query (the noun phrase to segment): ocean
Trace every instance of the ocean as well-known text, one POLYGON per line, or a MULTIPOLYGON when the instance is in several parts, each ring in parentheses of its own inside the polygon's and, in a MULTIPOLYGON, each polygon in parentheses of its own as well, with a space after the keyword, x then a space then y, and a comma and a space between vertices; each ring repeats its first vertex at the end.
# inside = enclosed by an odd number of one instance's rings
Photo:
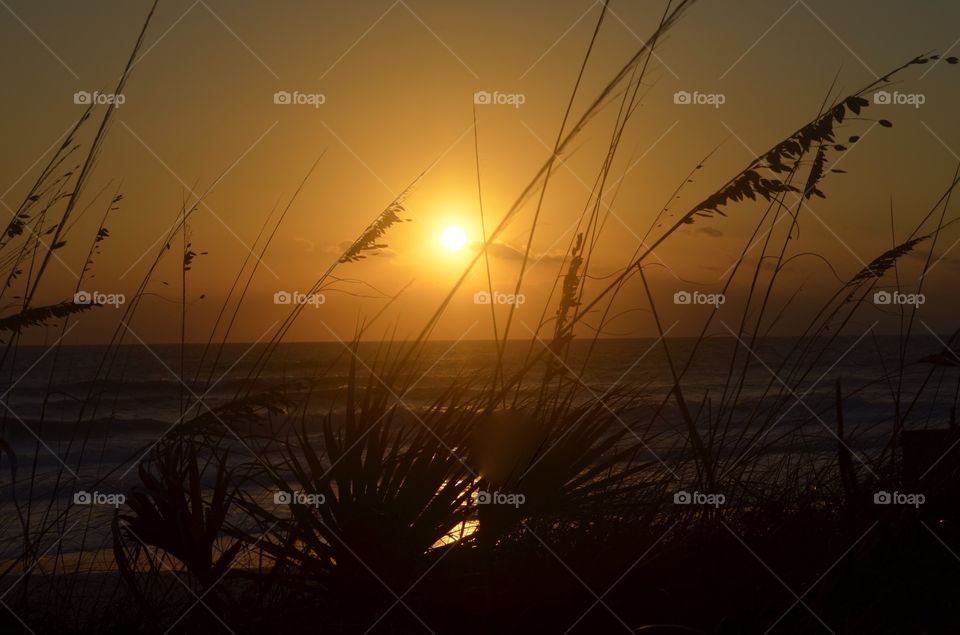
MULTIPOLYGON (((0 451, 0 514, 10 519, 23 512, 23 500, 36 502, 29 522, 35 528, 68 509, 76 492, 97 487, 108 495, 125 492, 138 481, 135 465, 153 443, 172 428, 199 398, 211 409, 228 402, 238 393, 264 347, 233 343, 225 348, 209 385, 206 373, 196 373, 205 348, 201 345, 127 345, 120 348, 108 374, 103 360, 109 349, 98 346, 65 346, 58 350, 24 346, 17 350, 3 388, 4 410, 0 438, 17 457, 15 468, 0 451)), ((958 389, 958 369, 919 361, 944 348, 934 336, 918 336, 911 340, 902 377, 899 370, 899 339, 890 336, 811 340, 772 338, 758 340, 749 353, 741 345, 732 376, 731 367, 736 341, 731 338, 705 339, 682 381, 684 397, 704 435, 711 434, 729 377, 739 378, 745 360, 750 360, 739 392, 727 386, 726 403, 736 394, 736 408, 727 408, 731 429, 743 431, 773 421, 778 431, 763 448, 771 456, 800 451, 836 456, 836 381, 842 382, 846 442, 864 455, 884 445, 896 420, 896 393, 902 394, 900 413, 908 413, 906 427, 946 427, 950 423, 958 389), (791 351, 807 347, 823 355, 809 354, 803 373, 790 372, 791 351), (800 431, 801 444, 788 434, 779 439, 779 431, 800 431)), ((553 366, 579 385, 579 400, 606 399, 612 390, 627 389, 637 397, 632 407, 620 413, 623 424, 639 431, 623 438, 623 444, 651 438, 649 452, 669 461, 671 449, 687 432, 672 392, 671 359, 678 372, 685 365, 696 340, 679 338, 669 340, 670 360, 658 339, 573 341, 566 361, 553 366)), ((257 379, 257 392, 286 386, 294 400, 305 396, 308 381, 314 387, 306 417, 336 416, 342 410, 353 352, 335 343, 287 343, 279 346, 257 379)), ((401 397, 412 411, 423 408, 453 381, 472 382, 478 395, 490 379, 498 354, 491 340, 427 343, 415 374, 415 386, 401 397)), ((108 553, 113 507, 92 506, 86 532, 65 538, 61 547, 66 552, 108 553)), ((397 353, 397 344, 361 343, 356 351, 358 375, 381 375, 384 361, 397 353)), ((511 342, 503 356, 507 376, 519 367, 530 349, 529 342, 511 342)), ((0 559, 13 557, 22 547, 15 531, 0 537, 0 559)), ((540 387, 544 366, 542 362, 531 371, 519 392, 532 395, 540 387)), ((234 454, 238 461, 260 460, 245 450, 234 454)), ((213 359, 208 351, 205 369, 213 359)))
MULTIPOLYGON (((180 420, 183 406, 196 406, 198 398, 213 409, 235 397, 266 345, 232 344, 225 346, 215 371, 209 371, 215 352, 207 351, 203 372, 197 373, 204 345, 130 345, 121 346, 108 371, 104 362, 106 346, 65 346, 58 350, 23 346, 16 352, 3 383, 4 428, 18 438, 17 425, 44 423, 55 437, 59 427, 79 422, 103 422, 117 437, 163 429, 180 420)), ((827 411, 834 406, 836 379, 841 379, 848 423, 884 426, 892 422, 897 389, 910 401, 932 370, 936 370, 911 415, 913 421, 947 422, 957 389, 956 369, 936 368, 920 359, 944 349, 937 337, 927 335, 911 338, 903 378, 899 378, 899 339, 891 336, 839 337, 832 341, 777 337, 758 340, 749 352, 740 345, 733 377, 738 377, 746 360, 750 362, 737 403, 744 407, 756 404, 768 389, 794 397, 796 414, 827 411), (808 370, 802 377, 783 364, 793 350, 807 346, 823 354, 811 353, 799 367, 808 370)), ((674 384, 663 345, 657 339, 608 339, 596 341, 574 340, 565 363, 557 361, 554 367, 581 384, 582 399, 598 398, 614 388, 636 387, 640 403, 659 405, 674 384)), ((288 385, 290 397, 305 396, 305 381, 313 383, 310 413, 326 413, 342 397, 354 353, 338 342, 280 344, 258 376, 255 393, 288 385)), ((493 341, 428 342, 414 374, 416 384, 402 399, 413 408, 424 405, 455 380, 470 380, 478 392, 492 376, 497 354, 493 341)), ((730 372, 736 341, 728 336, 703 340, 694 362, 681 381, 688 402, 718 405, 730 372)), ((398 355, 397 344, 360 343, 355 360, 358 375, 384 375, 384 357, 398 355)), ((532 346, 527 341, 510 342, 503 356, 507 376, 518 368, 532 346)), ((696 340, 675 337, 668 342, 673 365, 680 373, 696 340)), ((531 391, 539 385, 544 364, 534 366, 521 390, 531 391)), ((539 342, 531 350, 544 352, 539 342)))

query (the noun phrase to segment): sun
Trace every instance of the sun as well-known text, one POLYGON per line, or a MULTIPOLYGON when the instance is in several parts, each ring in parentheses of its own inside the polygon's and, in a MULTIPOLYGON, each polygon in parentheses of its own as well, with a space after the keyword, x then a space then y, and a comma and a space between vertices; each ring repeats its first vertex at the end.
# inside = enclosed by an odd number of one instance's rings
POLYGON ((467 239, 466 233, 461 227, 455 226, 451 226, 444 229, 440 235, 439 239, 442 246, 449 251, 459 251, 466 245, 467 239))

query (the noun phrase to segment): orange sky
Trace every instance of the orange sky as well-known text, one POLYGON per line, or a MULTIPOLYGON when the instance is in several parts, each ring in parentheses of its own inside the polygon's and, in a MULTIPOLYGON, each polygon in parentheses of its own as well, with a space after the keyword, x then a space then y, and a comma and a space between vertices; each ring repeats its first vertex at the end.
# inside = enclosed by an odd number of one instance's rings
MULTIPOLYGON (((275 292, 305 290, 380 210, 422 171, 433 165, 407 200, 409 222, 390 229, 386 253, 336 270, 345 279, 320 307, 306 311, 288 340, 350 338, 359 319, 377 313, 387 296, 414 282, 383 318, 376 337, 396 326, 399 336, 415 334, 463 267, 480 235, 472 111, 475 91, 522 96, 521 102, 478 106, 481 184, 488 227, 498 220, 549 153, 601 6, 590 2, 463 2, 459 1, 285 2, 162 0, 86 194, 92 210, 77 222, 41 300, 55 302, 70 296, 106 200, 92 195, 121 186, 124 200, 85 289, 132 294, 185 196, 203 192, 225 171, 191 224, 193 248, 204 252, 188 275, 189 339, 204 341, 225 292, 276 201, 287 202, 317 156, 324 156, 280 229, 249 294, 233 339, 258 340, 290 308, 273 304, 275 292), (451 224, 467 232, 468 249, 452 253, 440 245, 439 234, 451 224), (274 103, 278 90, 310 103, 274 103)), ((960 7, 941 3, 752 1, 696 3, 657 50, 643 103, 628 128, 611 174, 622 182, 589 274, 600 278, 624 264, 675 187, 707 153, 721 146, 682 194, 677 209, 686 210, 747 165, 751 158, 815 116, 836 75, 835 94, 852 92, 894 66, 933 48, 946 53, 960 37, 960 7), (721 106, 674 103, 677 91, 724 96, 721 106)), ((924 97, 923 105, 872 105, 864 115, 891 119, 892 129, 851 121, 840 137, 871 131, 841 159, 844 171, 823 183, 828 199, 812 199, 792 253, 817 252, 845 279, 891 245, 890 206, 894 207, 896 236, 902 241, 954 175, 960 141, 956 117, 959 68, 941 64, 909 69, 890 90, 924 97)), ((73 101, 77 91, 110 91, 126 60, 149 2, 8 1, 9 10, 0 10, 0 65, 8 87, 3 121, 2 201, 15 208, 50 151, 83 109, 73 101)), ((592 121, 558 169, 547 195, 531 251, 538 263, 527 274, 515 337, 537 320, 607 147, 615 108, 592 121)), ((675 334, 694 334, 700 327, 669 300, 678 289, 716 290, 764 207, 748 202, 685 229, 656 252, 664 266, 648 270, 667 322, 681 321, 675 334)), ((663 3, 612 2, 573 110, 578 114, 654 28, 663 3)), ((178 339, 179 259, 166 258, 138 319, 138 332, 149 341, 178 339)), ((814 307, 838 284, 821 260, 802 257, 783 273, 784 297, 802 285, 799 307, 785 316, 780 330, 794 333, 806 324, 803 307, 814 307)), ((435 335, 448 339, 490 337, 489 308, 474 303, 473 294, 487 287, 482 261, 450 307, 435 335)), ((922 315, 937 330, 953 329, 951 286, 960 253, 949 249, 960 234, 952 229, 941 237, 922 315)), ((494 289, 510 293, 534 208, 529 204, 504 233, 491 262, 494 289)), ((638 286, 629 286, 608 335, 655 336, 638 286)), ((70 334, 75 342, 100 341, 115 323, 106 307, 70 334)), ((900 277, 914 286, 919 257, 905 261, 900 277)), ((735 282, 728 305, 743 295, 746 280, 735 282)), ((864 313, 865 326, 884 315, 864 313)))

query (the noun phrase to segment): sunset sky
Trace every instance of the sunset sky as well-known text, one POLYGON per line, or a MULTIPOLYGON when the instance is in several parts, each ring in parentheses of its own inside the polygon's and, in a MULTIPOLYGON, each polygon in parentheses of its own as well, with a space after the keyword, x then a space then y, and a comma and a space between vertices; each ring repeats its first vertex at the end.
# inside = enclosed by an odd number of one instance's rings
MULTIPOLYGON (((417 333, 481 241, 473 126, 474 92, 486 91, 512 103, 477 105, 481 185, 488 232, 549 154, 602 4, 586 1, 465 2, 461 0, 331 1, 162 0, 81 206, 94 202, 73 229, 50 274, 62 288, 47 284, 44 303, 70 298, 104 206, 118 186, 124 197, 85 289, 132 294, 185 199, 204 192, 225 172, 191 223, 193 249, 203 252, 188 275, 189 339, 204 341, 226 291, 272 208, 289 200, 314 161, 323 156, 280 229, 249 294, 233 339, 256 341, 290 309, 273 303, 274 293, 306 290, 385 206, 424 170, 429 170, 406 201, 408 222, 390 228, 385 253, 337 269, 344 279, 319 308, 306 311, 287 340, 350 338, 359 320, 376 314, 388 296, 413 283, 380 322, 375 338, 396 327, 400 338, 417 333), (304 103, 274 103, 279 90, 304 103)), ((673 208, 683 213, 740 171, 752 158, 816 116, 825 97, 849 94, 922 52, 960 55, 960 5, 941 1, 898 2, 799 0, 710 1, 696 2, 657 50, 642 105, 628 127, 611 175, 622 182, 605 199, 613 210, 589 275, 603 277, 624 266, 671 193, 707 154, 719 146, 673 208), (677 91, 722 96, 722 105, 676 103, 677 91)), ((956 118, 960 67, 941 63, 909 68, 889 90, 922 97, 923 104, 873 105, 838 136, 863 135, 822 184, 828 198, 810 200, 791 253, 816 252, 828 260, 844 280, 892 245, 890 208, 897 242, 903 240, 947 187, 960 160, 960 129, 956 118), (892 129, 873 124, 878 117, 893 121, 892 129)), ((2 131, 2 202, 15 209, 49 156, 84 109, 73 101, 77 91, 109 93, 121 72, 151 2, 5 0, 0 8, 0 67, 7 86, 2 131)), ((529 336, 522 324, 535 324, 605 154, 616 106, 592 121, 554 176, 531 249, 536 264, 527 274, 515 337, 529 336)), ((717 290, 764 207, 749 201, 687 228, 656 251, 663 266, 648 269, 667 323, 678 320, 677 336, 695 334, 701 325, 669 300, 678 289, 717 290)), ((573 109, 577 116, 654 29, 665 3, 612 1, 573 109)), ((922 311, 925 322, 940 332, 955 328, 953 284, 960 269, 960 231, 951 228, 940 237, 922 311)), ((140 335, 153 342, 178 339, 180 263, 175 247, 156 277, 137 322, 140 335)), ((488 287, 482 260, 437 328, 437 338, 490 338, 489 308, 473 303, 473 294, 488 287)), ((534 209, 529 203, 505 231, 491 255, 493 287, 511 293, 534 209)), ((782 274, 785 289, 801 287, 800 306, 814 308, 840 284, 822 260, 800 257, 782 274)), ((648 314, 639 284, 623 295, 624 316, 609 326, 610 336, 656 336, 648 314)), ((97 319, 83 319, 70 341, 101 342, 116 323, 105 306, 97 319)), ((901 289, 913 288, 925 250, 901 263, 901 289)), ((799 331, 808 320, 799 309, 783 318, 782 331, 799 331)), ((864 326, 884 316, 876 309, 859 316, 864 326)), ((99 119, 100 109, 80 139, 87 143, 99 119)), ((741 296, 749 277, 734 284, 731 296, 741 296)))

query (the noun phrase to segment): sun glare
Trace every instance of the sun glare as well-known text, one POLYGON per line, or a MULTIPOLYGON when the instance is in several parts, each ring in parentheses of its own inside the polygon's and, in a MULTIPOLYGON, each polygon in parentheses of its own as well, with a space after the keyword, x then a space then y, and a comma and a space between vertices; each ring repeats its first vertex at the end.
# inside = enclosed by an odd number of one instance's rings
POLYGON ((467 237, 465 232, 461 227, 451 226, 443 230, 440 236, 440 242, 443 247, 450 251, 459 251, 464 247, 467 241, 467 237))

